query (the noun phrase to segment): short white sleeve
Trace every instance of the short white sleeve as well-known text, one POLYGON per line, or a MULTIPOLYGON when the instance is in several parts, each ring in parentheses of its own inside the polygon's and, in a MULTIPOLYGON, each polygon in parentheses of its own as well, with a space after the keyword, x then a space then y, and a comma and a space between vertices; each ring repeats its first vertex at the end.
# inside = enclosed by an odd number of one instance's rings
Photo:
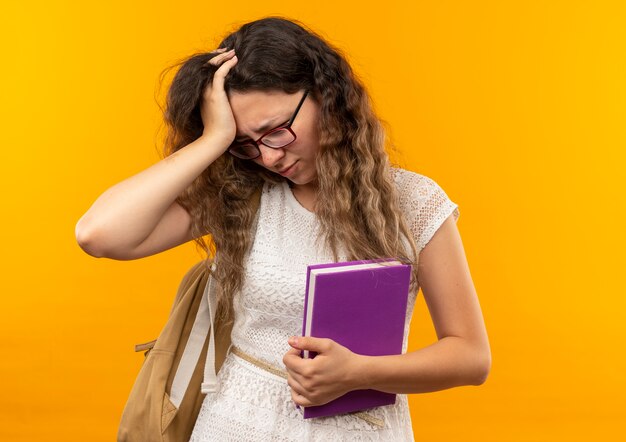
POLYGON ((441 187, 435 181, 428 177, 411 171, 397 168, 391 168, 400 194, 400 204, 411 232, 415 241, 419 254, 432 238, 443 222, 452 214, 456 223, 460 214, 458 205, 452 201, 441 187))

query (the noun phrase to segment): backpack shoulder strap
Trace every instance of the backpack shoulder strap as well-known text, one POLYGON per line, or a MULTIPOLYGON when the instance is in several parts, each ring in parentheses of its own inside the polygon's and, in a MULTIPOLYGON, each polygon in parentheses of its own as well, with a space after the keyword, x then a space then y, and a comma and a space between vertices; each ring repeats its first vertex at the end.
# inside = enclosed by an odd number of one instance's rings
POLYGON ((192 266, 183 277, 181 282, 179 285, 176 296, 170 311, 170 317, 184 295, 198 278, 201 278, 208 267, 212 264, 211 260, 207 261, 208 260, 202 260, 192 266))
MULTIPOLYGON (((192 267, 185 276, 181 285, 184 294, 185 279, 189 275, 189 280, 193 281, 200 277, 207 280, 203 287, 202 298, 194 321, 193 326, 180 361, 173 379, 170 399, 175 406, 179 407, 186 392, 206 339, 208 338, 207 358, 204 369, 204 379, 200 386, 202 394, 215 390, 217 385, 216 354, 217 341, 215 335, 217 331, 215 321, 216 304, 214 283, 213 278, 206 274, 207 261, 203 260, 192 267)), ((256 212, 251 231, 254 236, 258 219, 258 213, 262 192, 262 187, 256 189, 251 198, 251 205, 256 212)), ((223 345, 220 349, 220 362, 223 360, 228 350, 223 345)), ((211 264, 212 271, 216 268, 214 260, 211 264)), ((228 332, 227 341, 226 345, 230 343, 230 337, 228 332)), ((219 336, 220 344, 225 336, 219 336)), ((200 295, 199 286, 196 293, 200 295)), ((227 333, 223 329, 221 333, 227 333)))

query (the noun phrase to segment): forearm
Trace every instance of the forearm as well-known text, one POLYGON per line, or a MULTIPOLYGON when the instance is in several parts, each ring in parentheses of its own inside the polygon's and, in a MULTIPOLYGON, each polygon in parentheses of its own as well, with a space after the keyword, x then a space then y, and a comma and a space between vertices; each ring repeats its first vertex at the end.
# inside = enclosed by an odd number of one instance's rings
POLYGON ((464 385, 479 385, 483 383, 489 370, 490 360, 477 347, 458 337, 446 337, 431 345, 419 350, 400 355, 378 356, 369 356, 359 355, 359 372, 356 376, 356 389, 373 389, 391 393, 404 394, 422 393, 437 391, 464 385))
POLYGON ((193 181, 208 166, 223 153, 224 148, 208 137, 201 137, 193 142, 145 170, 113 186, 104 192, 81 218, 76 225, 76 235, 80 243, 80 238, 100 243, 97 247, 102 247, 106 244, 106 249, 128 248, 140 244, 154 229, 172 203, 193 181))

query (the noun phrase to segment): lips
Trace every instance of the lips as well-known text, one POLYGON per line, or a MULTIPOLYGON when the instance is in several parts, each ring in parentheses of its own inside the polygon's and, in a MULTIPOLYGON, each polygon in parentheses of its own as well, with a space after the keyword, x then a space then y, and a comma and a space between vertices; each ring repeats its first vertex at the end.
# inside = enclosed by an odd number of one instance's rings
POLYGON ((295 165, 295 161, 293 164, 286 168, 278 172, 281 174, 285 173, 286 172, 292 167, 295 165))

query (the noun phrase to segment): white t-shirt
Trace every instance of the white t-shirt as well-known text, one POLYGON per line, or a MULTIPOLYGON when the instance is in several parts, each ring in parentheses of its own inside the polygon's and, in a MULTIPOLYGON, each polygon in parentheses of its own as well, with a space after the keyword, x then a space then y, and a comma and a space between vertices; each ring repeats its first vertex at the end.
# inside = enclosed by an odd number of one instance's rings
MULTIPOLYGON (((234 296, 235 320, 231 337, 233 345, 267 363, 285 371, 282 357, 291 348, 287 341, 290 336, 301 335, 307 265, 333 262, 332 255, 324 252, 315 240, 319 227, 315 214, 307 210, 296 200, 287 182, 277 185, 265 184, 260 202, 258 224, 253 245, 244 263, 246 271, 242 290, 234 296)), ((217 376, 218 383, 217 392, 207 393, 193 431, 190 441, 326 441, 349 440, 414 441, 406 393, 398 394, 394 405, 373 408, 363 411, 384 421, 384 429, 350 414, 303 420, 302 409, 296 409, 286 379, 266 371, 229 352, 217 376)), ((402 169, 393 168, 394 178, 400 194, 400 206, 420 252, 448 216, 459 217, 459 209, 436 182, 426 176, 402 169)), ((418 290, 409 294, 402 352, 406 352, 410 322, 418 290)))

